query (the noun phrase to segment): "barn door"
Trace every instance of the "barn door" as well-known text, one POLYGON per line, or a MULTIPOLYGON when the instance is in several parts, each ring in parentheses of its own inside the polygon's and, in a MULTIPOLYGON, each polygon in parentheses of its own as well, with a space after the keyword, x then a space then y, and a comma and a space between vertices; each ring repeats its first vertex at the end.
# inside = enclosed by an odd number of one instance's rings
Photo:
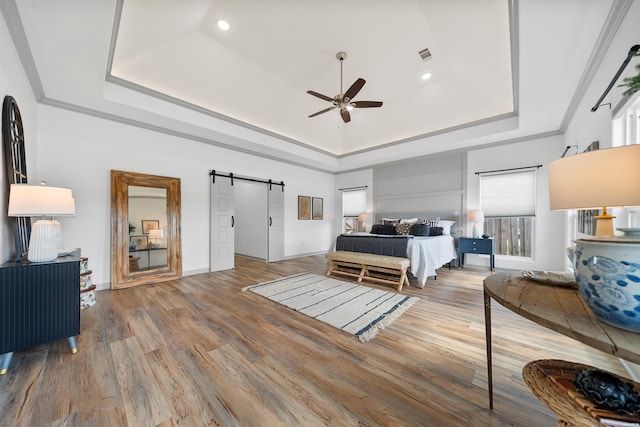
POLYGON ((233 177, 213 176, 210 193, 210 271, 217 271, 226 270, 234 268, 234 227, 235 223, 234 214, 234 198, 233 177))
POLYGON ((284 259, 284 186, 280 185, 270 185, 268 197, 268 255, 267 259, 269 263, 284 259))

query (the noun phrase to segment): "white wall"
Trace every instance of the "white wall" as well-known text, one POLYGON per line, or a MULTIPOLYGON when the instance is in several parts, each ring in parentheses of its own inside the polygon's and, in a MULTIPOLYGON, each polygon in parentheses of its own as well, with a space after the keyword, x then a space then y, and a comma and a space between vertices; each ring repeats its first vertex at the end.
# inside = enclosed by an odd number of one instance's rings
MULTIPOLYGON (((565 265, 564 222, 563 212, 551 212, 549 207, 548 184, 548 163, 560 157, 564 149, 564 138, 560 136, 551 137, 473 151, 468 152, 467 195, 467 209, 477 209, 480 205, 480 195, 479 176, 474 172, 531 166, 540 164, 544 165, 536 172, 536 213, 533 255, 532 259, 496 256, 496 268, 503 268, 521 270, 563 270, 565 265)), ((488 266, 488 257, 470 254, 465 256, 465 264, 488 266)), ((467 225, 466 232, 461 235, 471 236, 471 225, 467 225)))
POLYGON ((266 260, 267 256, 268 196, 268 185, 261 183, 256 183, 248 181, 235 180, 234 185, 235 249, 235 253, 266 260))
MULTIPOLYGON (((7 28, 4 19, 0 19, 0 72, 0 100, 4 100, 5 95, 12 96, 16 101, 21 113, 25 138, 25 151, 27 159, 27 170, 30 183, 38 183, 33 178, 37 171, 35 163, 37 156, 36 146, 37 128, 37 103, 27 79, 7 28)), ((13 235, 13 231, 10 220, 6 217, 8 198, 6 161, 2 148, 2 164, 0 176, 0 211, 4 213, 0 225, 0 263, 13 258, 15 253, 13 235)))
POLYGON ((33 180, 45 179, 52 185, 72 188, 76 203, 76 217, 61 219, 65 247, 80 247, 84 256, 88 257, 94 283, 101 289, 108 287, 110 280, 110 169, 153 174, 180 178, 182 197, 182 239, 183 271, 184 275, 207 272, 209 264, 209 171, 213 169, 245 176, 256 176, 285 182, 285 257, 289 258, 326 251, 331 245, 333 236, 335 180, 332 175, 180 138, 40 104, 38 110, 37 176, 33 180), (324 221, 297 221, 297 197, 300 193, 324 198, 324 221))

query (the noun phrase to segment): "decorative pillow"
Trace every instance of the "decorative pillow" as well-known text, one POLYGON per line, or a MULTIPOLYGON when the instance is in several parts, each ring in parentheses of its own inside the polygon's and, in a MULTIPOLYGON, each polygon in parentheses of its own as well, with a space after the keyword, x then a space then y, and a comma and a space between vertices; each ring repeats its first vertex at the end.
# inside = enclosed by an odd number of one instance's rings
POLYGON ((386 235, 395 235, 396 233, 396 229, 393 225, 375 224, 374 223, 371 230, 371 234, 386 235))
POLYGON ((425 222, 425 223, 431 227, 435 227, 437 223, 440 219, 439 217, 435 217, 435 218, 426 219, 425 222))
POLYGON ((400 222, 400 219, 384 218, 381 219, 383 225, 391 225, 396 224, 400 222))
POLYGON ((418 222, 418 218, 410 218, 406 219, 400 219, 400 222, 401 224, 406 223, 413 224, 418 222))
POLYGON ((429 236, 436 236, 443 235, 443 228, 441 227, 429 227, 429 236))
POLYGON ((429 234, 429 226, 425 224, 417 223, 412 225, 409 231, 410 236, 411 235, 418 236, 428 236, 429 234))
POLYGON ((412 224, 408 223, 401 223, 396 225, 396 233, 399 235, 405 235, 409 234, 412 224))
POLYGON ((451 228, 455 223, 455 221, 445 220, 439 220, 435 223, 437 227, 442 227, 443 229, 443 234, 446 235, 450 235, 451 233, 451 228))

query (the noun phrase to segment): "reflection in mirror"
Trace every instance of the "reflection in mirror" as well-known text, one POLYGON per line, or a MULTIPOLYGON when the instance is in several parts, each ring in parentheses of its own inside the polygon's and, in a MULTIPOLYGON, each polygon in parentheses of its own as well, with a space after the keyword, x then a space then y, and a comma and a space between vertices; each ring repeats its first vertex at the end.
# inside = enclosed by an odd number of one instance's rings
POLYGON ((166 189, 136 186, 129 185, 129 196, 128 220, 129 234, 129 272, 144 271, 167 267, 166 227, 167 223, 166 206, 166 189))
POLYGON ((144 284, 151 284, 176 279, 182 276, 180 229, 180 179, 111 170, 111 251, 112 255, 111 288, 117 289, 144 284))

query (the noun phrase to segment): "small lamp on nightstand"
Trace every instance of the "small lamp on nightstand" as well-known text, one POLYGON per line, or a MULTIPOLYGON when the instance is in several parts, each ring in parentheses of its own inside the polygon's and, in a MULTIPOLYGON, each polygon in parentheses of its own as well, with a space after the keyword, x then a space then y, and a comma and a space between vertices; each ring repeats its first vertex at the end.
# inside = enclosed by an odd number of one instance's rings
POLYGON ((479 224, 483 223, 484 219, 484 212, 479 210, 473 210, 468 212, 467 216, 467 220, 473 223, 472 238, 481 238, 480 228, 479 224))
POLYGON ((368 218, 368 214, 366 213, 361 213, 359 214, 358 215, 358 231, 366 231, 366 227, 365 223, 368 218))

